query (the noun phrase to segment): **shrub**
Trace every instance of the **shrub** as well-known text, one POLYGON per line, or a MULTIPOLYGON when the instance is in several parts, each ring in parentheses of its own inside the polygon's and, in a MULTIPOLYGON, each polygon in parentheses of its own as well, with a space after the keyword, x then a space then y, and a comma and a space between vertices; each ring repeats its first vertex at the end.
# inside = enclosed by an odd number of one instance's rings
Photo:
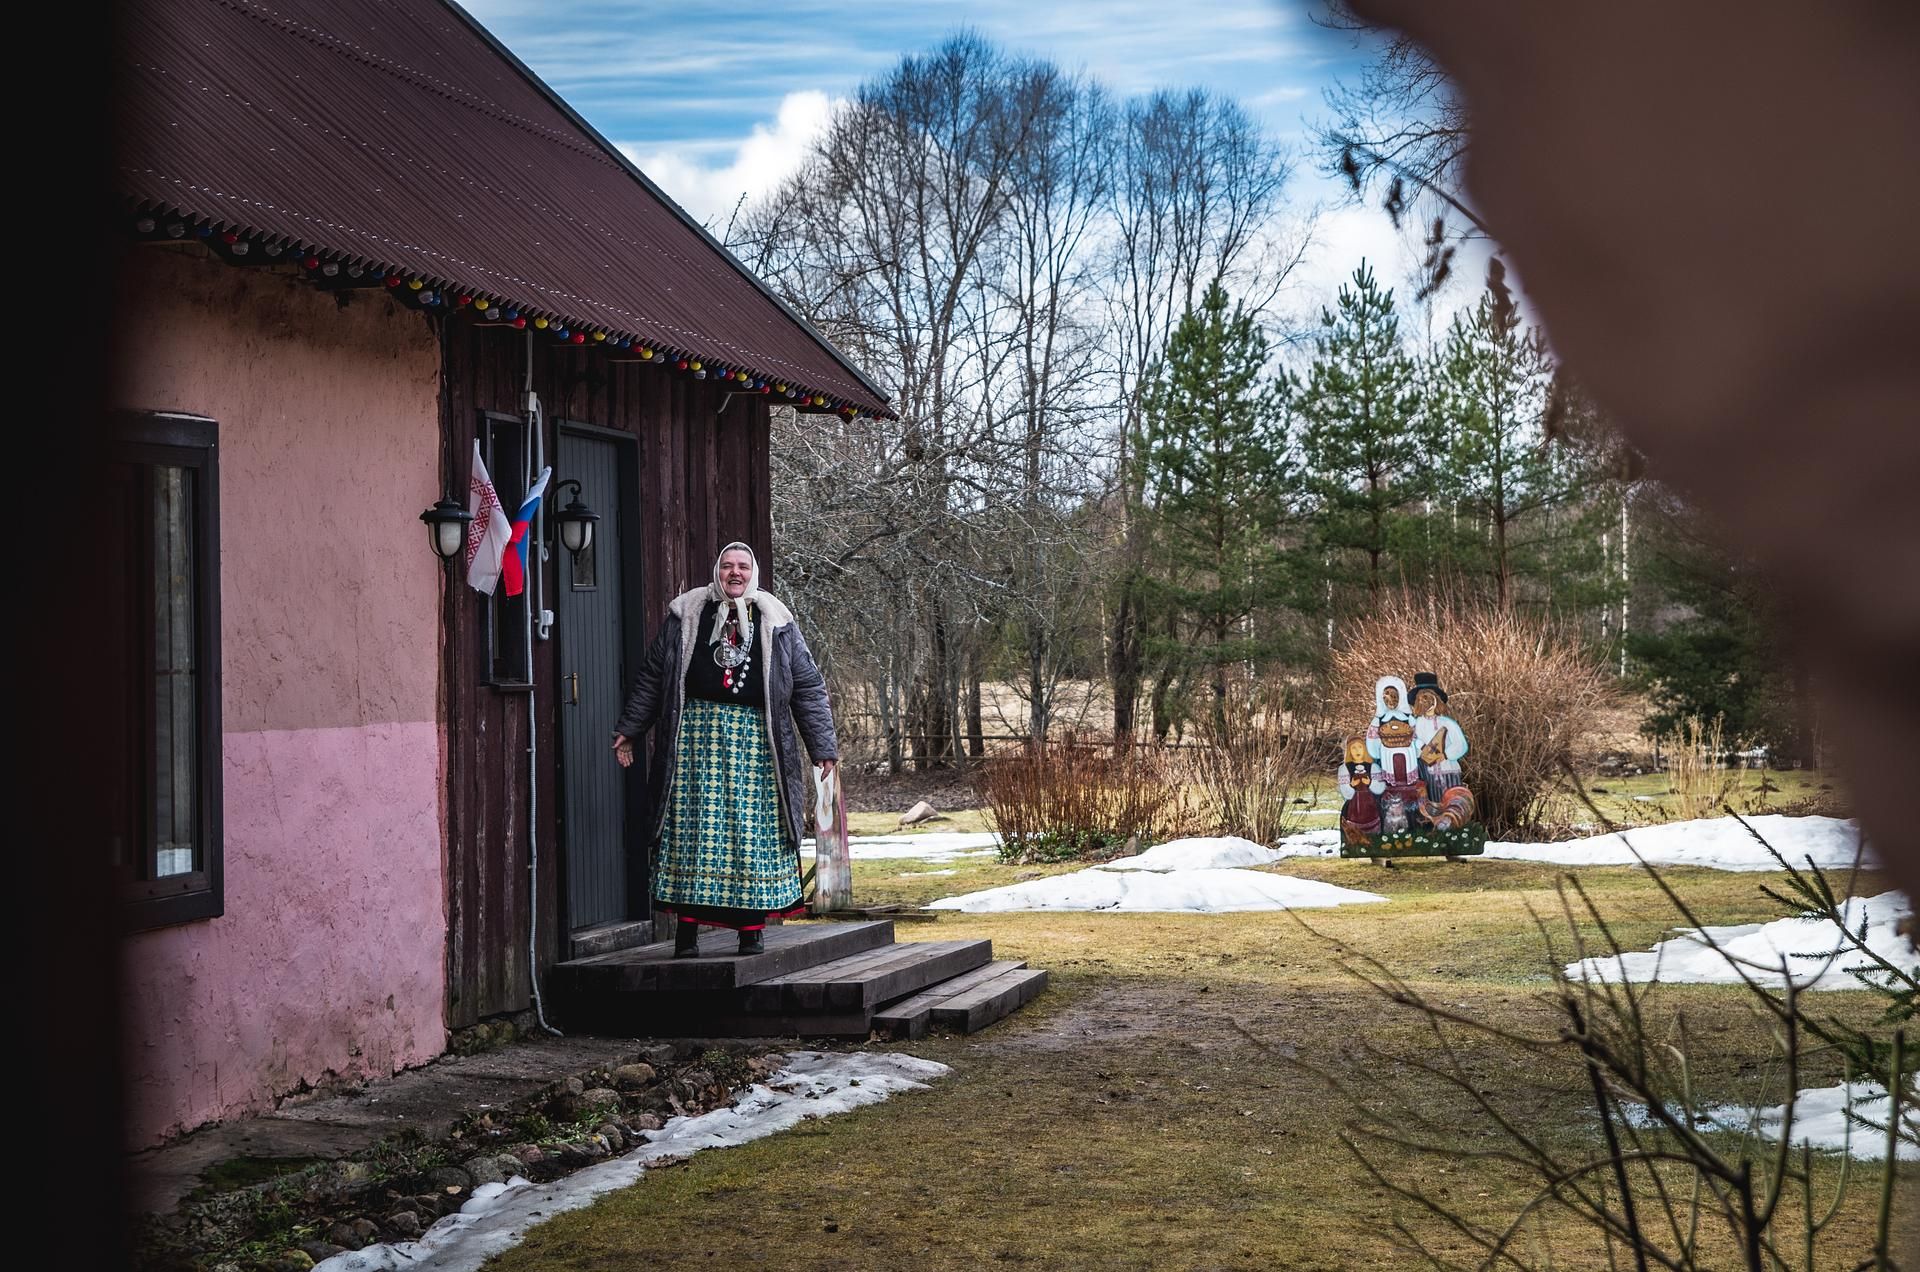
POLYGON ((1496 839, 1536 833, 1555 776, 1569 765, 1576 745, 1616 692, 1612 679, 1592 650, 1554 625, 1482 602, 1454 602, 1402 593, 1385 597, 1372 614, 1345 624, 1333 650, 1334 720, 1352 723, 1342 732, 1357 732, 1372 715, 1374 683, 1381 674, 1398 674, 1410 682, 1414 672, 1435 671, 1450 695, 1447 711, 1459 719, 1472 747, 1463 764, 1465 782, 1474 791, 1479 819, 1496 839))
POLYGON ((1103 745, 1083 744, 1071 736, 1031 747, 1017 756, 988 761, 977 770, 974 784, 1002 840, 1000 856, 1007 861, 1054 861, 1109 855, 1136 838, 1144 844, 1172 832, 1179 821, 1179 787, 1170 779, 1168 759, 1159 751, 1129 751, 1118 756, 1103 745))
POLYGON ((1263 844, 1274 844, 1297 826, 1300 810, 1292 803, 1295 795, 1331 775, 1340 755, 1337 741, 1330 736, 1319 711, 1289 710, 1283 693, 1263 688, 1228 706, 1226 735, 1211 746, 1190 749, 1184 766, 1193 789, 1198 823, 1209 833, 1241 836, 1263 844))

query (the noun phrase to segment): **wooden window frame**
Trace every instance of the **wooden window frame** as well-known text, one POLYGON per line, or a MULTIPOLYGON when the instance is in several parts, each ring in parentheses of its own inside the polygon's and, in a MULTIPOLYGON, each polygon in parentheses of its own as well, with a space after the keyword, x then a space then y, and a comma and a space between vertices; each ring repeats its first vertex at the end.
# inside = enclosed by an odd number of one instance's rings
MULTIPOLYGON (((126 413, 115 418, 114 461, 145 466, 177 466, 195 471, 194 542, 192 551, 195 623, 194 656, 196 669, 195 756, 196 839, 200 852, 199 868, 188 873, 151 878, 155 838, 152 779, 156 727, 150 690, 129 725, 140 731, 146 748, 146 769, 132 795, 146 821, 141 842, 134 847, 141 856, 140 877, 122 877, 122 911, 129 930, 141 930, 221 917, 224 913, 223 741, 221 699, 220 536, 217 422, 202 417, 162 413, 126 413)), ((150 639, 138 643, 150 661, 150 639)))

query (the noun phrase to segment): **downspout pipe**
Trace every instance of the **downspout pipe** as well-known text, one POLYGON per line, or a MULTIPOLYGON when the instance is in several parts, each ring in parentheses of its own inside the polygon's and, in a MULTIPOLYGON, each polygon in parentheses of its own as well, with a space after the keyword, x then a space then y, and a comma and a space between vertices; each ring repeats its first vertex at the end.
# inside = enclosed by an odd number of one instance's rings
MULTIPOLYGON (((538 1027, 552 1036, 564 1036, 545 1019, 540 987, 537 940, 539 903, 537 713, 534 669, 535 606, 544 601, 546 543, 543 531, 546 502, 543 498, 530 531, 529 557, 532 577, 525 617, 527 626, 526 661, 528 742, 527 747, 529 878, 528 972, 538 1027)), ((532 331, 526 332, 525 389, 525 412, 532 438, 532 471, 523 474, 523 488, 545 465, 543 412, 532 384, 534 355, 532 331)), ((548 639, 552 615, 543 608, 539 609, 538 638, 548 639)))

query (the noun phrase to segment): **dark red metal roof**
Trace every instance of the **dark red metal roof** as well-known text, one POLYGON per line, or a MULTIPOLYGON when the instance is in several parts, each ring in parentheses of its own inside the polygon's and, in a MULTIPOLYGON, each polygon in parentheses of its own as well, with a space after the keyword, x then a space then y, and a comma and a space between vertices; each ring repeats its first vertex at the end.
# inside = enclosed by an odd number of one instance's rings
POLYGON ((472 293, 575 328, 744 371, 871 412, 887 414, 880 391, 460 9, 437 0, 130 0, 120 69, 126 91, 118 175, 124 189, 147 212, 184 217, 202 226, 416 279, 435 291, 472 293))

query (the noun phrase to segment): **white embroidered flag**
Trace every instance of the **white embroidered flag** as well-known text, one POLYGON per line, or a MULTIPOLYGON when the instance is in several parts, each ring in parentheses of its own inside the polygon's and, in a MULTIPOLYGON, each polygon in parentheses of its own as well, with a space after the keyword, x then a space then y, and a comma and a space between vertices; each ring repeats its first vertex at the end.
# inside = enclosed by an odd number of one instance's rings
POLYGON ((479 441, 474 442, 470 478, 469 512, 472 516, 466 543, 467 583, 476 590, 491 595, 500 580, 504 558, 512 537, 513 527, 499 500, 483 461, 479 441))

